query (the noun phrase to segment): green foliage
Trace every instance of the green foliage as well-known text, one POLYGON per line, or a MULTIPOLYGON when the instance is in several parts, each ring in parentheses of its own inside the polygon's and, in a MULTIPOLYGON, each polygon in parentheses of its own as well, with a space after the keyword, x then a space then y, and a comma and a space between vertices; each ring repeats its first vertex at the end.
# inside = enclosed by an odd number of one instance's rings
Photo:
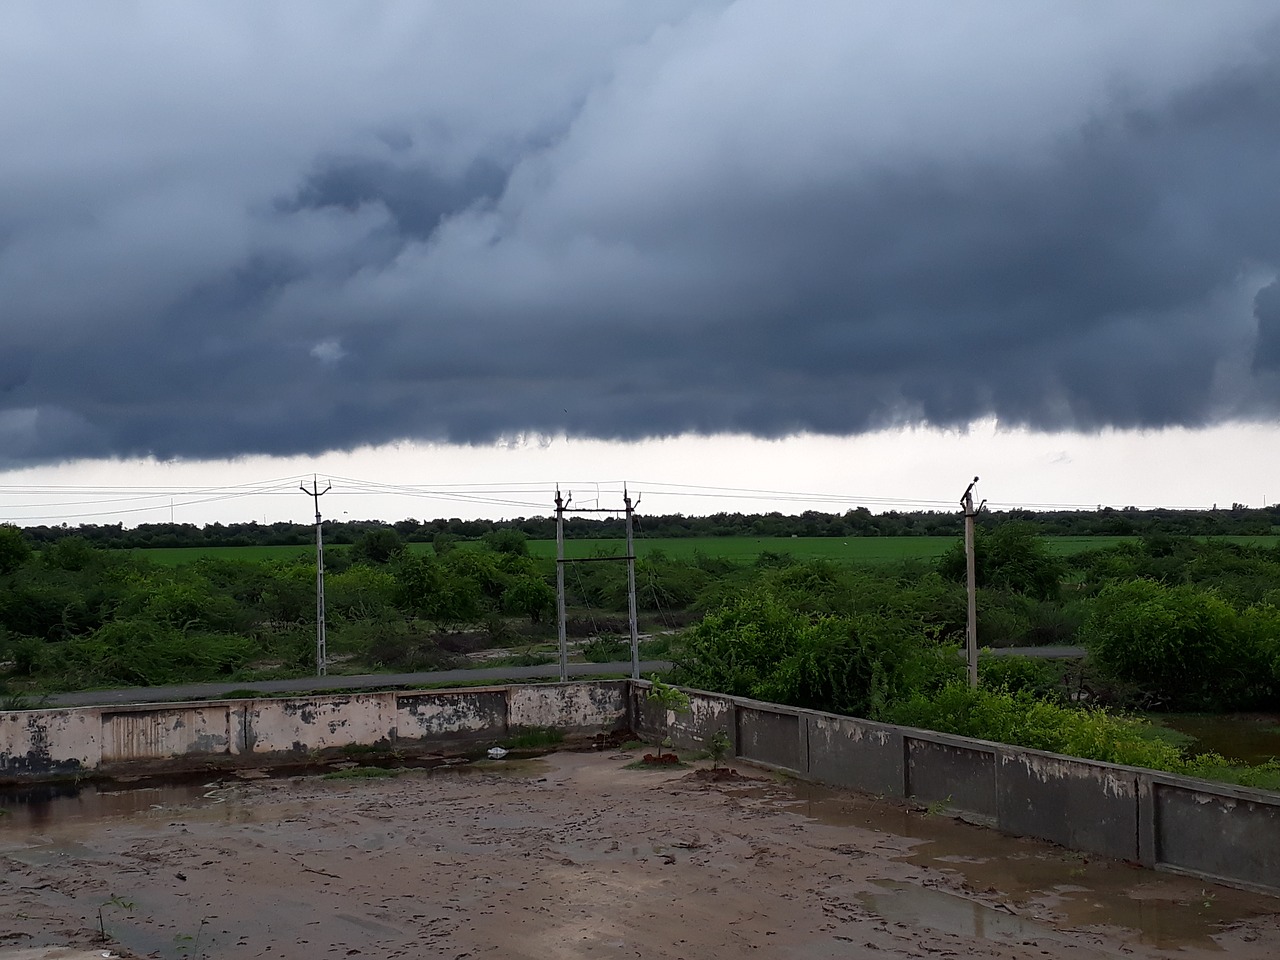
POLYGON ((1280 790, 1280 759, 1274 758, 1258 765, 1247 765, 1234 762, 1216 753, 1204 753, 1192 757, 1183 762, 1177 772, 1190 776, 1237 784, 1241 786, 1267 790, 1280 790))
POLYGON ((364 620, 384 618, 392 612, 395 600, 397 583, 394 573, 385 567, 355 565, 341 573, 325 577, 326 616, 350 620, 364 620))
POLYGON ((523 574, 514 578, 502 593, 501 607, 509 613, 526 616, 534 623, 539 623, 554 613, 556 602, 556 591, 539 577, 531 574, 523 574))
POLYGON ((477 571, 483 578, 483 584, 490 586, 501 582, 501 577, 491 560, 474 560, 478 551, 459 549, 449 553, 444 560, 407 552, 401 555, 393 566, 396 605, 411 615, 439 623, 452 624, 477 622, 485 611, 485 599, 481 584, 476 577, 477 571))
POLYGON ((436 556, 442 557, 449 553, 456 547, 459 538, 454 534, 446 532, 437 532, 433 537, 432 542, 433 550, 436 556))
POLYGON ((528 536, 521 531, 515 529, 507 528, 491 531, 483 536, 482 541, 492 552, 522 556, 528 556, 528 536))
POLYGON ((509 749, 537 749, 550 748, 563 743, 565 736, 563 731, 549 727, 533 727, 520 730, 510 735, 503 741, 503 745, 509 749))
POLYGON ((713 762, 713 769, 717 769, 724 760, 731 746, 729 736, 725 730, 719 728, 707 739, 707 751, 713 762))
POLYGON ((10 524, 0 524, 0 575, 11 573, 29 561, 32 555, 32 549, 19 528, 10 524))
POLYGON ((86 570, 98 559, 99 552, 85 539, 78 537, 67 537, 56 542, 41 553, 41 560, 46 566, 52 569, 75 572, 86 570))
POLYGON ((357 563, 363 563, 378 566, 390 563, 406 549, 399 534, 392 528, 375 528, 367 531, 355 542, 351 549, 352 558, 357 563))
MULTIPOLYGON (((976 582, 978 586, 1022 594, 1040 599, 1049 599, 1057 596, 1060 582, 1066 570, 1062 561, 1051 553, 1047 544, 1031 524, 1009 521, 988 532, 980 528, 976 532, 974 544, 976 582)), ((939 560, 938 569, 945 577, 956 582, 964 582, 968 576, 963 541, 955 545, 939 560)))
POLYGON ((932 694, 916 694, 886 709, 883 719, 890 722, 1089 759, 1166 770, 1179 770, 1183 761, 1179 749, 1145 734, 1148 726, 1144 721, 1115 715, 1102 710, 1070 707, 1038 699, 1029 691, 970 689, 963 683, 953 683, 932 694))
POLYGON ((629 641, 618 638, 601 636, 589 641, 580 648, 585 661, 596 663, 611 663, 620 662, 630 659, 630 646, 629 641))
POLYGON ((691 705, 690 698, 681 690, 664 682, 656 675, 652 675, 650 679, 651 685, 646 698, 660 707, 663 713, 664 722, 667 726, 667 732, 659 747, 658 760, 662 759, 664 747, 669 748, 672 744, 670 733, 670 715, 689 712, 691 705))
POLYGON ((359 652, 361 659, 372 667, 409 671, 447 669, 453 665, 453 658, 440 648, 436 640, 404 620, 388 617, 367 620, 344 627, 342 645, 359 652))
POLYGON ((909 691, 935 686, 960 670, 960 662, 929 641, 919 623, 876 615, 840 616, 797 611, 768 589, 747 592, 706 617, 685 634, 682 653, 677 660, 682 681, 689 686, 805 707, 874 718, 887 704, 909 691))
POLYGON ((146 619, 114 620, 88 636, 77 637, 63 644, 66 667, 73 677, 84 685, 160 685, 187 682, 209 681, 224 678, 252 659, 258 650, 248 637, 200 632, 185 632, 168 623, 146 619))
POLYGON ((1050 661, 1017 656, 988 656, 979 658, 979 677, 981 685, 988 689, 997 689, 1016 694, 1025 692, 1039 699, 1051 701, 1062 700, 1064 691, 1058 670, 1050 661))
POLYGON ((1222 599, 1187 586, 1168 587, 1147 579, 1107 586, 1099 594, 1092 614, 1080 633, 1089 647, 1095 664, 1108 676, 1139 689, 1170 709, 1206 710, 1257 706, 1270 701, 1276 688, 1275 659, 1276 637, 1280 635, 1280 615, 1271 608, 1256 609, 1243 617, 1222 599))

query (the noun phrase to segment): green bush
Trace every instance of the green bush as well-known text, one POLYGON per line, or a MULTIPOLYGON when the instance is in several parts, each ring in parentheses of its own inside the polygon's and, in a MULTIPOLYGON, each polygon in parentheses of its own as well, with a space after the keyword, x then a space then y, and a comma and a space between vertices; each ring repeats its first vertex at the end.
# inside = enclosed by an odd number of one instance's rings
POLYGON ((1114 715, 1104 710, 1069 707, 1041 700, 1028 691, 973 689, 955 682, 932 694, 917 694, 885 710, 883 718, 889 722, 1095 760, 1171 771, 1181 770, 1182 756, 1175 746, 1147 737, 1145 721, 1114 715))
POLYGON ((686 632, 677 664, 681 681, 695 687, 793 705, 874 718, 888 704, 914 689, 932 689, 962 669, 952 653, 929 643, 917 624, 878 616, 841 617, 796 611, 766 588, 748 592, 714 612, 686 632))
POLYGON ((610 663, 626 661, 630 659, 630 641, 611 637, 598 637, 583 645, 581 651, 585 660, 596 663, 610 663))
POLYGON ((1040 699, 1055 701, 1062 699, 1063 689, 1058 669, 1048 661, 1020 656, 984 656, 979 659, 979 676, 981 685, 986 688, 1002 690, 1011 693, 1026 692, 1040 699))
POLYGON ((1105 587, 1095 601, 1093 612, 1080 634, 1089 647, 1094 663, 1105 675, 1143 690, 1164 708, 1192 710, 1246 709, 1267 703, 1272 695, 1276 681, 1265 635, 1276 627, 1277 617, 1262 610, 1243 617, 1222 599, 1189 586, 1168 587, 1147 579, 1105 587))
POLYGON ((215 680, 227 676, 250 661, 259 652, 249 637, 210 633, 186 633, 165 622, 141 619, 115 621, 106 624, 91 635, 70 640, 63 646, 67 666, 73 677, 83 684, 157 685, 215 680))
MULTIPOLYGON (((1050 599, 1058 596, 1060 582, 1066 571, 1066 564, 1050 552, 1045 541, 1030 524, 1007 521, 989 532, 980 528, 975 533, 974 547, 976 583, 980 587, 1015 592, 1039 599, 1050 599)), ((967 578, 967 561, 963 542, 959 542, 940 558, 937 569, 946 578, 956 582, 964 582, 967 578)))

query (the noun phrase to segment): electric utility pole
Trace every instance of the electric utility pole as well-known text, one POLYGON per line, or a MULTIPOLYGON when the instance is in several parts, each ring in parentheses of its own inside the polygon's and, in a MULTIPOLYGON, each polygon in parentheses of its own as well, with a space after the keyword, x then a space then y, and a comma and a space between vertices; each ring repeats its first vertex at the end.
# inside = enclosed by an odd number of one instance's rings
POLYGON ((625 521, 628 589, 628 600, 632 670, 632 679, 639 680, 638 628, 637 605, 635 577, 635 553, 633 543, 633 520, 634 508, 641 500, 638 496, 634 505, 624 484, 625 521))
POLYGON ((319 506, 319 498, 331 489, 332 484, 328 481, 325 490, 319 489, 317 480, 313 474, 312 490, 308 490, 305 484, 300 485, 301 491, 312 497, 315 501, 316 555, 317 576, 316 585, 317 629, 316 654, 316 662, 317 676, 325 676, 327 672, 327 661, 325 615, 323 546, 322 541, 322 521, 319 506))
MULTIPOLYGON (((639 497, 633 502, 624 486, 624 498, 626 521, 626 557, 600 556, 577 559, 575 563, 626 560, 628 565, 628 594, 633 679, 639 679, 637 604, 635 584, 635 556, 633 544, 633 521, 634 505, 639 503, 639 497)), ((564 515, 573 497, 563 501, 558 485, 555 496, 557 549, 557 601, 559 628, 560 670, 562 683, 567 681, 567 643, 564 568, 567 562, 564 556, 564 515)), ((616 515, 619 511, 615 508, 578 508, 574 513, 595 513, 616 515)))
POLYGON ((965 551, 966 555, 968 607, 967 616, 967 652, 968 678, 971 689, 976 689, 978 685, 978 658, 977 635, 976 589, 975 532, 975 519, 985 502, 984 500, 975 510, 973 503, 973 489, 979 479, 976 475, 972 483, 968 486, 960 501, 964 511, 965 525, 965 551))

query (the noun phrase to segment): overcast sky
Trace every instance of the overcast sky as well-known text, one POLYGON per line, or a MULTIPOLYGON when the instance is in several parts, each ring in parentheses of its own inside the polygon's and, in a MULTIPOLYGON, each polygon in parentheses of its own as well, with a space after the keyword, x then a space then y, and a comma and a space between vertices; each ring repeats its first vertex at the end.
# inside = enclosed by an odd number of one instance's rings
POLYGON ((502 468, 494 479, 618 475, 611 462, 554 453, 616 450, 631 474, 687 483, 790 466, 783 488, 893 496, 903 478, 814 473, 883 441, 906 463, 938 463, 938 499, 955 496, 984 460, 1012 464, 1021 502, 1262 502, 1280 392, 1280 6, 1265 2, 819 3, 563 0, 554 4, 7 2, 0 9, 0 463, 4 479, 151 478, 181 468, 256 482, 361 450, 360 477, 386 470, 411 448, 434 483, 502 468), (1095 486, 1060 490, 1051 483, 1055 451, 1076 462, 1089 451, 1095 486), (1237 472, 1219 477, 1194 461, 1170 491, 1178 455, 1204 448, 1237 472), (1038 488, 1015 464, 1043 467, 1038 488))

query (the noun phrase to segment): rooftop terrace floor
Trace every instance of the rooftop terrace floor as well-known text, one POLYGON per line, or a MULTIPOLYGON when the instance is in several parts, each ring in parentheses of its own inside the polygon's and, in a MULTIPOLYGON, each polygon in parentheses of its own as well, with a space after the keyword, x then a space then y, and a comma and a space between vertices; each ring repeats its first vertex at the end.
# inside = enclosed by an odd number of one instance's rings
POLYGON ((563 752, 537 759, 409 771, 395 778, 244 778, 80 795, 9 807, 0 820, 0 960, 90 956, 248 958, 424 957, 585 958, 857 958, 974 957, 1015 958, 1273 958, 1280 953, 1279 900, 1003 836, 943 815, 789 780, 742 765, 733 779, 714 781, 700 769, 628 770, 632 754, 563 752))

